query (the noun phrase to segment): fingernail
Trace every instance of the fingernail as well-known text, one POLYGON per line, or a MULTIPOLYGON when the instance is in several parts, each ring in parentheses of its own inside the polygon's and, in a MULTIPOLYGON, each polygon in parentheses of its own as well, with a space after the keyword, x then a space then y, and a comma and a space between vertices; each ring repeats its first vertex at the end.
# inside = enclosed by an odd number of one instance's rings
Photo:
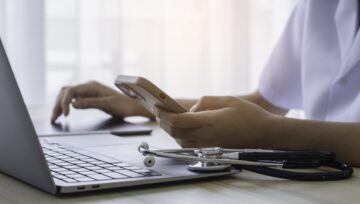
POLYGON ((75 100, 71 102, 73 106, 74 105, 77 106, 81 104, 81 101, 79 100, 75 100))

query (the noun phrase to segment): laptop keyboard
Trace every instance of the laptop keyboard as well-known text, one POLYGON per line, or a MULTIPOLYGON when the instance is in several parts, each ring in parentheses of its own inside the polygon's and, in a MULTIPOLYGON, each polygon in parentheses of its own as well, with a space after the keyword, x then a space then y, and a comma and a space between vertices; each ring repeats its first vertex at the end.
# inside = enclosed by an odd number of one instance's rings
POLYGON ((160 173, 119 161, 115 162, 110 162, 105 159, 100 159, 87 155, 84 153, 76 150, 76 149, 69 145, 59 143, 46 139, 42 139, 41 144, 50 169, 53 177, 62 181, 71 183, 78 182, 87 182, 108 180, 119 179, 123 179, 144 177, 157 176, 161 175, 160 173))

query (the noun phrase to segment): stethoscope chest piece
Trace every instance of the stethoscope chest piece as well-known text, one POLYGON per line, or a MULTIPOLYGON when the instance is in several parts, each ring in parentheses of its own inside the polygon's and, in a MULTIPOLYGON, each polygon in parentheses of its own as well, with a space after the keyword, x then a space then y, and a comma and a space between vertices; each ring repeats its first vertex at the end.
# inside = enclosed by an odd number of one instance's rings
MULTIPOLYGON (((199 161, 192 163, 191 162, 188 166, 189 171, 200 172, 206 172, 223 171, 227 171, 232 166, 229 164, 221 164, 212 162, 208 162, 199 161)), ((211 148, 202 148, 194 150, 194 152, 198 157, 207 158, 216 158, 220 157, 223 153, 223 149, 219 147, 213 147, 211 148)))

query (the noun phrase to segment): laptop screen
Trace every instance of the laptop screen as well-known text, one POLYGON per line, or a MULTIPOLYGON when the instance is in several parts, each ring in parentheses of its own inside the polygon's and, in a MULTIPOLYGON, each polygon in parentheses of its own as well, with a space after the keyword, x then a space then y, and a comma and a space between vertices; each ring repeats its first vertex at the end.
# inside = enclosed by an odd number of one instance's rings
POLYGON ((55 193, 56 188, 51 177, 36 134, 21 94, 1 40, 0 41, 0 171, 37 187, 51 193, 55 193))

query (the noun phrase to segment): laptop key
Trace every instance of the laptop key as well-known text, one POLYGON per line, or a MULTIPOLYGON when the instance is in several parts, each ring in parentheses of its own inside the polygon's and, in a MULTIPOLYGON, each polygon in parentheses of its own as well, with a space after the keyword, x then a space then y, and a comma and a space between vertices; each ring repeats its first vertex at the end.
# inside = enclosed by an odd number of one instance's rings
POLYGON ((65 171, 69 171, 67 169, 63 168, 59 168, 52 170, 60 173, 61 173, 65 171))
POLYGON ((74 169, 79 167, 75 165, 65 165, 62 167, 69 169, 73 170, 74 169))
POLYGON ((93 167, 94 165, 87 163, 83 163, 85 164, 77 164, 78 166, 85 167, 93 167))
POLYGON ((67 178, 61 180, 64 180, 62 181, 69 182, 77 182, 75 179, 67 178))
POLYGON ((65 162, 57 162, 59 163, 55 163, 60 166, 73 165, 71 163, 65 162))
POLYGON ((56 165, 53 165, 51 164, 47 166, 51 169, 60 168, 56 165))
POLYGON ((130 166, 126 167, 122 167, 129 170, 137 170, 142 169, 142 168, 135 166, 130 166))
POLYGON ((72 175, 68 175, 68 177, 76 179, 77 178, 81 178, 86 177, 86 176, 79 174, 74 174, 72 175))
POLYGON ((47 155, 55 157, 60 156, 63 154, 52 152, 48 152, 47 155))
POLYGON ((108 173, 112 171, 105 169, 100 169, 98 170, 94 170, 95 172, 102 173, 108 173))
POLYGON ((88 162, 95 165, 104 164, 106 163, 101 161, 96 160, 94 161, 88 162))
POLYGON ((61 175, 54 175, 52 176, 59 179, 63 179, 68 178, 68 177, 61 175))
POLYGON ((57 159, 53 160, 50 162, 56 164, 63 162, 64 162, 64 161, 57 159))
POLYGON ((86 156, 80 155, 80 156, 76 156, 75 158, 83 160, 91 158, 86 156))
POLYGON ((65 155, 61 155, 59 156, 56 157, 63 160, 64 159, 66 159, 71 158, 69 156, 65 155))
POLYGON ((113 172, 109 172, 111 173, 104 173, 105 176, 108 176, 114 179, 116 179, 129 178, 129 177, 122 174, 117 173, 113 172))
POLYGON ((67 155, 71 157, 75 158, 82 155, 75 153, 68 153, 67 155))
POLYGON ((104 168, 97 166, 89 166, 91 167, 86 167, 87 169, 94 170, 99 170, 104 168))
POLYGON ((141 173, 147 173, 151 172, 151 170, 145 169, 137 169, 139 170, 134 170, 134 172, 141 173))
POLYGON ((114 166, 112 167, 106 167, 106 169, 113 170, 120 170, 125 168, 122 167, 114 166))
POLYGON ((98 166, 105 167, 105 168, 109 167, 113 167, 114 165, 106 163, 102 164, 98 164, 98 166))
POLYGON ((112 178, 103 175, 97 174, 99 175, 90 175, 88 176, 96 180, 107 180, 112 178))
POLYGON ((87 177, 83 177, 79 178, 76 178, 77 181, 81 182, 85 182, 94 181, 94 179, 87 177))
POLYGON ((65 175, 78 174, 76 172, 72 171, 67 170, 69 171, 64 171, 60 172, 61 174, 65 175))
POLYGON ((130 177, 141 177, 144 175, 134 172, 133 172, 129 170, 115 170, 116 172, 130 177))
POLYGON ((75 168, 71 169, 72 171, 79 172, 85 172, 90 170, 83 168, 76 167, 78 168, 75 168))
POLYGON ((120 167, 127 167, 132 166, 132 165, 131 165, 123 162, 119 163, 112 164, 117 166, 120 167))
POLYGON ((82 171, 84 172, 80 172, 80 174, 87 175, 87 176, 90 175, 99 174, 99 172, 91 171, 82 171))
POLYGON ((79 161, 77 159, 73 158, 66 158, 68 159, 63 159, 64 161, 72 163, 72 162, 77 161, 79 161))
POLYGON ((98 160, 96 160, 92 158, 87 158, 85 159, 81 159, 82 161, 89 162, 89 163, 97 161, 98 160))
POLYGON ((76 165, 81 164, 86 164, 86 162, 79 160, 74 159, 76 160, 74 161, 68 161, 73 164, 78 164, 76 165))

